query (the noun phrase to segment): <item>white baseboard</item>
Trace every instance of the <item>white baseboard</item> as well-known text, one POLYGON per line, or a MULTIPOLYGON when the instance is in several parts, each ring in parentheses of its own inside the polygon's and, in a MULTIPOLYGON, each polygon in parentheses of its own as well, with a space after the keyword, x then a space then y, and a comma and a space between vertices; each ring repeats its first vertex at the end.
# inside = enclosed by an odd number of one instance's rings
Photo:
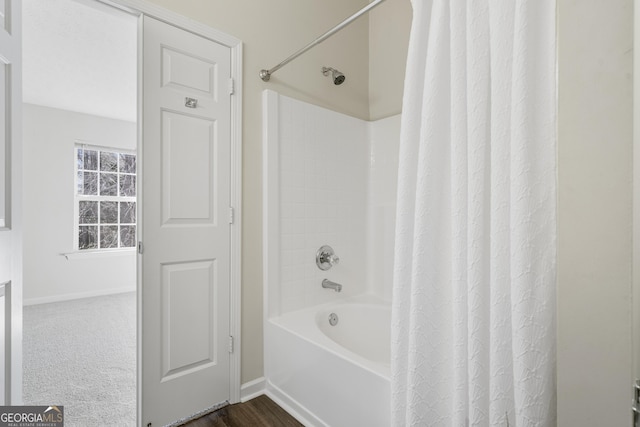
POLYGON ((254 398, 259 396, 265 394, 265 389, 266 381, 264 377, 261 377, 241 385, 240 397, 240 401, 243 403, 254 398))
POLYGON ((265 389, 265 394, 281 407, 288 413, 295 418, 306 427, 330 427, 318 418, 286 393, 267 381, 265 389))
POLYGON ((63 294, 46 297, 23 299, 23 306, 26 306, 42 304, 58 302, 74 300, 78 299, 102 296, 131 292, 136 292, 136 287, 125 287, 121 288, 117 288, 95 291, 90 291, 86 292, 63 294))

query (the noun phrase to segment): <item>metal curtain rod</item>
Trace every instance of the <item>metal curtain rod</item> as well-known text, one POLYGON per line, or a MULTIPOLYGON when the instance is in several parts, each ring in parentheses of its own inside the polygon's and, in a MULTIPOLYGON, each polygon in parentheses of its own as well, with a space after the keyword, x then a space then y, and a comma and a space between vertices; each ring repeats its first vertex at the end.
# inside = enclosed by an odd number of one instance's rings
POLYGON ((260 71, 259 75, 262 80, 266 82, 270 80, 270 75, 284 66, 316 45, 322 42, 351 23, 364 14, 368 12, 386 0, 374 0, 362 9, 346 19, 342 22, 326 32, 322 35, 281 62, 269 70, 264 69, 260 71))

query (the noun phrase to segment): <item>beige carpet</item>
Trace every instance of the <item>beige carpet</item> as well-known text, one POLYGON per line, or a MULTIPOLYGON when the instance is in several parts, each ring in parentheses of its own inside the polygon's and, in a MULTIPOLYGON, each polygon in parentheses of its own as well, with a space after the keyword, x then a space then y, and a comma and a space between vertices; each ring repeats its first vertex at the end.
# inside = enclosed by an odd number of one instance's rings
POLYGON ((135 427, 136 413, 136 304, 135 293, 123 294, 24 307, 24 404, 29 405, 64 405, 66 427, 108 426, 135 427))

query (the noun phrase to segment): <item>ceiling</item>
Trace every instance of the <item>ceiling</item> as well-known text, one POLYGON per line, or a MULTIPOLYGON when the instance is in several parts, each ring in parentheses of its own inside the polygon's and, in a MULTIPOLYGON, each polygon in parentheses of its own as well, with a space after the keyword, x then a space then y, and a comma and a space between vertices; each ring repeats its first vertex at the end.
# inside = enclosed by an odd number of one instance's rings
POLYGON ((129 121, 136 121, 137 73, 137 18, 92 0, 26 0, 21 2, 23 10, 23 102, 129 121))

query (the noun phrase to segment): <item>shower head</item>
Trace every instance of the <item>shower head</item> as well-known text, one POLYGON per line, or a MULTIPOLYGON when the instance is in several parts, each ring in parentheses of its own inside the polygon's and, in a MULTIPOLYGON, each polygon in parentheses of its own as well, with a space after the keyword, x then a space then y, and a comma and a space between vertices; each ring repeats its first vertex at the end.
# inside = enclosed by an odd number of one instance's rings
POLYGON ((330 71, 334 85, 338 85, 342 84, 345 80, 345 78, 344 74, 337 70, 333 68, 329 67, 322 67, 322 71, 323 75, 328 76, 330 71))

